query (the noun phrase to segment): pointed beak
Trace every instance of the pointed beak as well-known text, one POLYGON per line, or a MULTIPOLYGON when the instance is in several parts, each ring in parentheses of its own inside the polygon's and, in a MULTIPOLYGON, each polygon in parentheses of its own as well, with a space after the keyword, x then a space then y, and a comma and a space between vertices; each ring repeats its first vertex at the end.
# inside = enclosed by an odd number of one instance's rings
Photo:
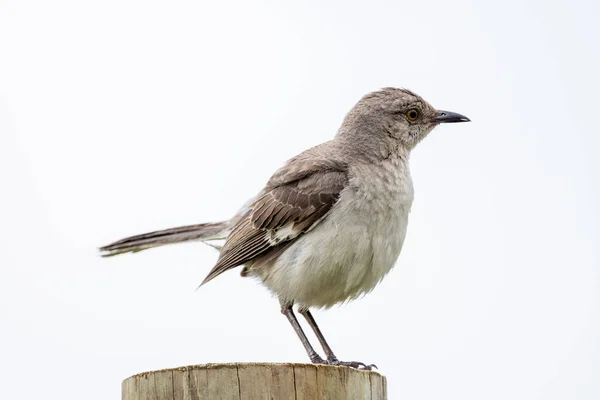
POLYGON ((470 122, 470 119, 463 115, 456 113, 447 111, 439 110, 437 116, 433 118, 433 121, 437 123, 445 123, 466 122, 470 122))

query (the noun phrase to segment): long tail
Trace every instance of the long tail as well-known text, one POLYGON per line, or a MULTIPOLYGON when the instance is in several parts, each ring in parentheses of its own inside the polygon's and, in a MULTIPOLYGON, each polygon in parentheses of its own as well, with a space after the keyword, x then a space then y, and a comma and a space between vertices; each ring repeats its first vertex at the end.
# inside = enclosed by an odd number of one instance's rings
POLYGON ((102 247, 99 250, 103 252, 102 257, 108 257, 129 252, 137 252, 151 248, 165 245, 190 241, 204 241, 224 239, 228 236, 230 229, 229 220, 215 223, 208 223, 178 227, 129 237, 123 239, 102 247))

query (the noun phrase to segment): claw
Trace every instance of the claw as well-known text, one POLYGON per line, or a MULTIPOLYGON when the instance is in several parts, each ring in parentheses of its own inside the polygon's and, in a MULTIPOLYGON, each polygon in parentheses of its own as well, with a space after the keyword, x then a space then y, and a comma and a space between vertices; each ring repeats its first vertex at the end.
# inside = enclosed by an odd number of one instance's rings
POLYGON ((342 361, 338 361, 331 364, 335 365, 339 365, 346 366, 361 370, 365 370, 369 371, 373 368, 377 368, 378 367, 374 364, 370 364, 368 365, 362 362, 353 361, 347 362, 342 361))
POLYGON ((354 361, 350 361, 328 360, 324 360, 319 358, 312 361, 315 364, 331 365, 338 366, 345 366, 361 370, 365 370, 370 371, 374 368, 379 369, 375 364, 370 364, 368 365, 362 362, 354 361))

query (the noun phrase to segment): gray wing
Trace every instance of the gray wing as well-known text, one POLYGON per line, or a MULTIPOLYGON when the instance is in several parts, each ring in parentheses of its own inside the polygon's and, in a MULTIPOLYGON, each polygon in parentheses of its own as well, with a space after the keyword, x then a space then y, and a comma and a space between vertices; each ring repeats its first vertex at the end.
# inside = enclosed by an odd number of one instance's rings
POLYGON ((347 172, 337 164, 320 161, 318 165, 313 163, 313 168, 306 167, 307 161, 297 158, 292 160, 272 177, 262 194, 251 204, 248 212, 233 228, 222 249, 217 263, 202 283, 206 283, 227 270, 236 267, 260 257, 261 259, 273 252, 279 254, 283 246, 290 243, 299 236, 316 226, 327 214, 338 200, 341 192, 348 184, 347 172), (300 169, 297 164, 304 165, 300 169))

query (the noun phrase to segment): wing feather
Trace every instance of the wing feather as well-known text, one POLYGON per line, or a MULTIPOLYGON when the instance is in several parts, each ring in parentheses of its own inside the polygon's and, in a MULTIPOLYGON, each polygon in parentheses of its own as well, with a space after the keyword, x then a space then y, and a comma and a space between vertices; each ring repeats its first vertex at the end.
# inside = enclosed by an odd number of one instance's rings
POLYGON ((231 268, 256 260, 262 265, 264 260, 269 260, 278 255, 295 239, 312 228, 325 217, 338 200, 341 192, 348 184, 346 168, 341 168, 339 163, 328 163, 320 159, 314 166, 296 167, 293 163, 307 163, 306 159, 293 159, 282 168, 291 171, 286 174, 280 170, 273 176, 260 196, 250 205, 249 210, 237 223, 228 237, 221 251, 220 257, 215 266, 204 280, 203 284, 231 268), (286 236, 277 234, 285 227, 286 236))

